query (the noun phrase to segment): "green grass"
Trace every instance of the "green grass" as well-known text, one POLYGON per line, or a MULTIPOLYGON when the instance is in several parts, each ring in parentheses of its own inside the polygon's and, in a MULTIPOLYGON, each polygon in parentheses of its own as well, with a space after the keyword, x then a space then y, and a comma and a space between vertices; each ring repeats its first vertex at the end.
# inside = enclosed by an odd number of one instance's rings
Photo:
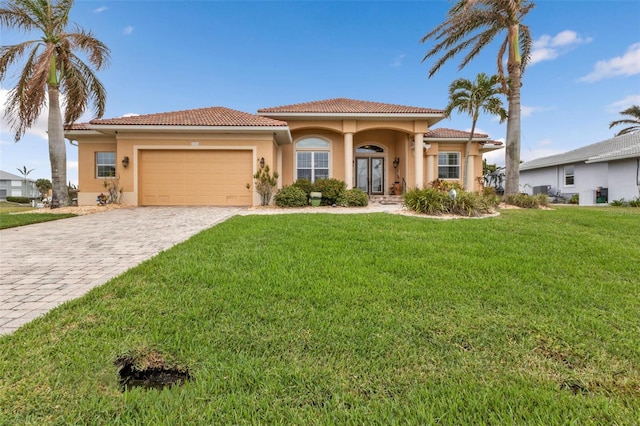
POLYGON ((28 225, 35 223, 39 223, 77 216, 74 214, 61 214, 39 213, 32 213, 12 214, 19 212, 25 212, 34 210, 34 208, 13 203, 0 202, 0 229, 4 229, 28 225))
POLYGON ((640 216, 638 209, 577 208, 553 210, 507 210, 494 219, 445 221, 390 215, 297 215, 236 217, 204 232, 11 334, 0 338, 0 424, 512 424, 637 424, 640 414, 640 216), (160 352, 169 363, 188 368, 194 380, 179 388, 120 392, 114 360, 122 354, 160 352))

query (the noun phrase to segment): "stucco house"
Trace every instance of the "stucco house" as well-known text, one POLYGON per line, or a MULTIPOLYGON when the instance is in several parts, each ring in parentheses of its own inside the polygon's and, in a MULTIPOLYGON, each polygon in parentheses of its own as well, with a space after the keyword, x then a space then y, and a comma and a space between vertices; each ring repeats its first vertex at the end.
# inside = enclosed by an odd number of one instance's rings
POLYGON ((39 191, 36 186, 35 181, 31 179, 25 179, 25 177, 16 175, 5 171, 0 170, 0 200, 6 201, 6 197, 39 197, 40 195, 39 191))
MULTIPOLYGON (((123 202, 132 205, 258 205, 260 200, 254 188, 253 176, 263 164, 279 173, 278 188, 304 178, 312 181, 329 177, 345 181, 348 188, 358 187, 370 195, 391 195, 402 188, 421 187, 438 178, 460 181, 464 162, 464 149, 469 133, 448 129, 432 129, 433 125, 445 118, 443 110, 337 98, 327 100, 261 109, 255 115, 222 107, 215 107, 109 119, 98 119, 68 127, 65 136, 78 146, 80 205, 94 204, 97 195, 104 191, 104 182, 117 176, 124 191, 123 202)), ((478 178, 482 173, 482 153, 501 148, 501 143, 490 140, 487 135, 476 134, 471 152, 471 173, 478 178)))
POLYGON ((580 205, 590 205, 623 199, 630 200, 640 196, 640 132, 617 136, 564 153, 528 161, 520 165, 520 183, 524 191, 531 193, 548 191, 550 195, 559 195, 566 199, 575 194, 579 194, 580 205))

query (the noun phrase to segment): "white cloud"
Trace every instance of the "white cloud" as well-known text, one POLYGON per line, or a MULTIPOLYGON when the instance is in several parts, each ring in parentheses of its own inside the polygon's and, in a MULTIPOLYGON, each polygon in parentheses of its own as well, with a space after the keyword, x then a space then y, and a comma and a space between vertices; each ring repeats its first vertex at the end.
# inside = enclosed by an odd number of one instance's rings
POLYGON ((596 63, 593 71, 579 80, 583 82, 594 82, 603 79, 619 76, 628 76, 638 74, 640 73, 640 43, 635 43, 628 47, 626 51, 622 56, 618 56, 607 60, 601 60, 596 63))
POLYGON ((128 26, 123 29, 123 34, 126 35, 131 35, 133 33, 134 29, 134 27, 132 26, 128 26))
POLYGON ((94 13, 100 13, 106 11, 108 8, 106 6, 102 6, 93 10, 94 13))
POLYGON ((612 103, 606 106, 606 111, 610 113, 617 113, 630 107, 633 105, 640 105, 640 95, 630 95, 622 99, 612 103))
POLYGON ((398 67, 402 66, 403 62, 404 59, 406 55, 404 54, 398 54, 393 60, 390 65, 392 67, 398 67))
POLYGON ((70 170, 77 170, 78 168, 78 161, 67 161, 67 169, 70 170))
POLYGON ((582 44, 590 43, 593 39, 588 37, 583 37, 574 31, 569 30, 565 30, 554 36, 544 35, 533 41, 533 45, 531 54, 530 63, 532 65, 539 62, 556 59, 557 57, 566 53, 576 46, 582 44))
POLYGON ((137 116, 139 116, 139 114, 135 113, 127 113, 123 115, 122 114, 121 118, 137 116))
POLYGON ((553 144, 552 140, 548 139, 544 139, 537 144, 540 146, 548 146, 553 144))
POLYGON ((549 108, 534 106, 529 106, 521 105, 521 117, 528 117, 535 113, 541 112, 551 109, 549 108))

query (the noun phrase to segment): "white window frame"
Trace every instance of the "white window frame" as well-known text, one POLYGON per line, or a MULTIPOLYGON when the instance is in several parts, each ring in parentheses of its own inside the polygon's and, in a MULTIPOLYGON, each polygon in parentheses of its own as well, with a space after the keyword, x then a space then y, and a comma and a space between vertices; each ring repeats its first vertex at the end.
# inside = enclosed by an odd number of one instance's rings
MULTIPOLYGON (((294 159, 295 180, 301 179, 298 175, 299 168, 298 165, 298 153, 311 153, 311 183, 315 182, 316 178, 316 168, 321 169, 316 166, 316 155, 320 153, 327 155, 327 177, 331 178, 331 149, 332 145, 330 141, 324 138, 310 135, 302 138, 295 142, 294 159), (316 146, 299 146, 306 141, 311 141, 315 139, 321 142, 316 146)), ((323 170, 326 168, 320 168, 323 170)))
POLYGON ((461 175, 461 156, 460 152, 438 152, 438 179, 443 180, 459 180, 461 175), (445 167, 449 168, 452 167, 457 167, 457 177, 454 178, 450 177, 441 177, 440 168, 445 167), (445 164, 440 164, 440 155, 447 155, 447 160, 450 155, 455 155, 457 159, 457 165, 445 164))
POLYGON ((95 171, 96 175, 96 178, 103 179, 115 178, 116 174, 116 151, 96 151, 95 154, 95 161, 96 167, 95 171), (109 162, 100 162, 105 160, 100 158, 100 154, 113 154, 113 163, 109 162), (101 167, 113 167, 113 174, 106 175, 103 173, 101 173, 101 167))
POLYGON ((564 186, 567 187, 571 187, 575 186, 575 166, 573 165, 566 165, 568 166, 564 166, 564 186), (567 182, 568 177, 569 178, 571 179, 571 183, 567 183, 567 182), (571 171, 571 173, 568 173, 569 168, 571 171))

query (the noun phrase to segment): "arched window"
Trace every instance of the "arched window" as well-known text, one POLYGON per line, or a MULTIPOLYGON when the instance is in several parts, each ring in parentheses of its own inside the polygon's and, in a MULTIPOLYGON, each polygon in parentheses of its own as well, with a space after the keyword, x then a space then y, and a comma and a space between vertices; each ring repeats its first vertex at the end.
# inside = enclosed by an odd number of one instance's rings
POLYGON ((314 182, 319 179, 329 178, 330 170, 329 166, 330 146, 330 142, 317 137, 310 137, 299 140, 296 144, 296 179, 305 179, 314 182))
POLYGON ((383 153, 385 149, 376 145, 366 145, 359 147, 356 149, 356 153, 363 154, 370 154, 383 153))

